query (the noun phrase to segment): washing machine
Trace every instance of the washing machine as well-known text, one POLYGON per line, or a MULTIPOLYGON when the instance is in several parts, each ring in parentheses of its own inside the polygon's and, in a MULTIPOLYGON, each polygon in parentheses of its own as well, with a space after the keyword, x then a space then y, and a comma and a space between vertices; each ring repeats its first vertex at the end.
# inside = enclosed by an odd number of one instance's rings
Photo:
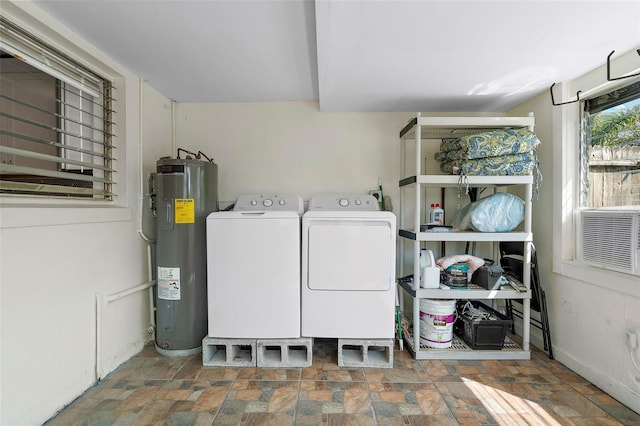
POLYGON ((308 208, 302 219, 302 336, 324 338, 385 339, 394 337, 395 289, 396 218, 393 213, 379 210, 378 202, 373 196, 357 194, 330 194, 312 196, 308 208))
POLYGON ((246 194, 238 197, 233 210, 210 213, 206 219, 207 247, 208 336, 222 338, 300 338, 300 270, 301 216, 304 210, 302 198, 296 195, 278 194, 271 195, 259 194, 246 194))

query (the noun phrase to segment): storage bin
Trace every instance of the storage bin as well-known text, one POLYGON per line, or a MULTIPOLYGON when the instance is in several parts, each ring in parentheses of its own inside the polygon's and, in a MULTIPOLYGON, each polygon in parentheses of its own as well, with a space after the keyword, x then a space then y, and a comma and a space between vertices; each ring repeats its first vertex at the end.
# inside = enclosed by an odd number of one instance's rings
POLYGON ((473 318, 467 313, 463 312, 463 307, 468 302, 462 301, 458 303, 458 317, 461 322, 460 326, 455 328, 459 336, 464 340, 467 345, 473 349, 496 350, 502 349, 507 331, 511 326, 512 321, 504 315, 484 304, 477 301, 469 301, 474 308, 489 314, 488 319, 483 319, 473 318))

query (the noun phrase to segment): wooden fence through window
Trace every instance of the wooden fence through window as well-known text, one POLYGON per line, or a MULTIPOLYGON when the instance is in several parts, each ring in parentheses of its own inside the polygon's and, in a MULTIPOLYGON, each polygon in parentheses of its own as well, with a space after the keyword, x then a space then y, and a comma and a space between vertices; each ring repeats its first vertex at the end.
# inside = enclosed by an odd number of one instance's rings
POLYGON ((640 206, 640 146, 610 147, 602 147, 598 146, 590 148, 589 167, 589 207, 640 206))

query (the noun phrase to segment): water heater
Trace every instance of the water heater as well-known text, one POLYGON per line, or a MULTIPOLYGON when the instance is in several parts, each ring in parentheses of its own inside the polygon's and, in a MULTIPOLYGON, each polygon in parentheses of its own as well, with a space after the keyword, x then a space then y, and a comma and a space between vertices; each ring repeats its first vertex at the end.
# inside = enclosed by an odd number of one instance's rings
POLYGON ((156 348, 159 353, 170 356, 180 356, 196 353, 201 350, 202 340, 207 334, 206 219, 208 214, 217 210, 218 167, 214 162, 191 159, 162 158, 158 160, 155 178, 156 246, 157 287, 156 296, 156 348))

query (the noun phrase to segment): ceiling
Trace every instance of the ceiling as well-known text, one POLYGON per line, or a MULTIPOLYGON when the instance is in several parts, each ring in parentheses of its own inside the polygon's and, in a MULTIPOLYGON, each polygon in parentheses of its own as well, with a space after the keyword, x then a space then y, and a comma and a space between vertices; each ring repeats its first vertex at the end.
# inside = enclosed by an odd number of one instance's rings
POLYGON ((616 51, 613 57, 640 47, 640 0, 554 0, 513 0, 507 1, 463 0, 244 0, 167 0, 161 1, 123 0, 36 0, 37 5, 170 99, 180 102, 250 102, 319 100, 321 111, 438 111, 455 112, 506 111, 547 89, 555 82, 568 81, 605 64, 608 53, 616 51))

